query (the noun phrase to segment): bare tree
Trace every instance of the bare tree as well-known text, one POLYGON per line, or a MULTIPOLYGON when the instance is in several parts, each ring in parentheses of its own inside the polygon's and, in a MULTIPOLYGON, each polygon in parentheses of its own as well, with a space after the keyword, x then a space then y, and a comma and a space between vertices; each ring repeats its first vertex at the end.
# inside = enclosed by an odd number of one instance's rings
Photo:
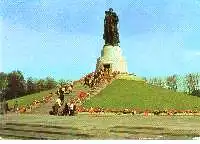
POLYGON ((172 75, 174 76, 168 76, 166 80, 166 84, 168 88, 169 89, 175 91, 176 91, 178 87, 177 86, 177 75, 172 75))
POLYGON ((198 74, 194 74, 190 73, 191 74, 186 75, 186 82, 188 93, 190 94, 194 91, 199 89, 199 85, 198 87, 199 81, 199 75, 198 74))

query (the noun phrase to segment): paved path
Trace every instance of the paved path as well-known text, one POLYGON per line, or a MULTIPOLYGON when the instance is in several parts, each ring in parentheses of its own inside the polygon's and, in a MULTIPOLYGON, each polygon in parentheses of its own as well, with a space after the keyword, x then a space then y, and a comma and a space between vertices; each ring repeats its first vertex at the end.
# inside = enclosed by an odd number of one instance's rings
MULTIPOLYGON (((103 85, 99 87, 94 90, 89 89, 87 86, 84 86, 80 83, 78 83, 75 85, 74 86, 73 92, 69 94, 65 94, 65 102, 66 102, 70 99, 75 97, 79 91, 89 92, 90 93, 90 97, 92 97, 99 93, 100 91, 106 87, 106 85, 103 85)), ((55 102, 58 97, 59 96, 55 94, 54 93, 53 98, 50 102, 43 104, 40 105, 40 107, 34 109, 30 112, 27 113, 31 114, 39 114, 37 115, 49 114, 49 111, 52 110, 52 106, 53 106, 55 102)))
MULTIPOLYGON (((40 107, 34 109, 30 112, 28 113, 33 114, 39 114, 37 115, 43 114, 41 115, 45 114, 49 114, 49 111, 52 110, 52 106, 53 106, 55 102, 58 97, 59 96, 55 94, 54 93, 53 98, 50 102, 43 104, 40 105, 40 107)), ((70 94, 65 94, 65 102, 66 102, 71 98, 75 97, 80 90, 88 92, 87 91, 90 89, 88 88, 83 86, 79 83, 75 85, 74 84, 74 88, 72 93, 70 94)))

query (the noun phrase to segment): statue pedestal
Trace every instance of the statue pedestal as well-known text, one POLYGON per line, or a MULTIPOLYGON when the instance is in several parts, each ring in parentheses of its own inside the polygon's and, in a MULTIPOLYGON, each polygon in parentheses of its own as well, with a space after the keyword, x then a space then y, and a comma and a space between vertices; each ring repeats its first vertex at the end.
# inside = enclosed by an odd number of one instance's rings
POLYGON ((128 72, 127 67, 127 63, 125 59, 122 55, 122 52, 120 47, 119 46, 115 46, 107 45, 109 46, 104 46, 101 52, 101 57, 100 57, 97 59, 96 70, 100 69, 103 65, 104 68, 108 68, 109 67, 112 72, 117 71, 121 72, 119 73, 124 73, 128 72))

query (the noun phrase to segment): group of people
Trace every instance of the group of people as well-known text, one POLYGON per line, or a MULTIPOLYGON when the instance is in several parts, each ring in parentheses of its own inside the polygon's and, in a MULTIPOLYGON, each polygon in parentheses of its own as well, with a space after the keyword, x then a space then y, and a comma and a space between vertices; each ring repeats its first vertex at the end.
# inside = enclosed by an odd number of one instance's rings
POLYGON ((65 116, 67 115, 72 116, 75 114, 76 108, 76 103, 75 105, 72 101, 70 105, 70 103, 68 104, 66 103, 63 110, 62 114, 65 116))
POLYGON ((113 72, 112 74, 108 73, 105 69, 102 68, 99 70, 89 74, 84 77, 84 84, 82 85, 85 85, 90 86, 88 87, 93 88, 99 85, 100 84, 107 82, 109 82, 111 80, 111 76, 114 77, 118 74, 120 73, 118 72, 113 72))
POLYGON ((61 87, 57 90, 57 95, 59 95, 59 96, 56 101, 54 105, 52 107, 52 111, 49 112, 50 115, 74 115, 75 109, 76 111, 76 106, 74 102, 71 101, 70 103, 65 103, 65 106, 64 103, 64 99, 65 95, 63 94, 67 94, 72 93, 73 89, 73 83, 68 84, 63 86, 59 86, 61 87))
POLYGON ((86 86, 85 85, 90 87, 91 88, 92 88, 97 85, 101 83, 103 75, 102 71, 98 71, 100 72, 95 72, 91 73, 86 76, 85 76, 84 80, 84 84, 82 85, 86 86))
POLYGON ((70 115, 68 116, 73 116, 75 114, 76 108, 76 104, 73 102, 63 104, 62 105, 60 99, 57 99, 56 103, 54 103, 56 104, 52 106, 52 111, 49 112, 50 115, 54 115, 65 116, 70 115))
POLYGON ((73 83, 72 82, 69 84, 67 84, 63 86, 60 86, 56 93, 58 96, 59 94, 59 100, 60 98, 62 104, 64 101, 64 94, 67 94, 72 93, 73 89, 73 83))
POLYGON ((72 82, 69 84, 67 84, 63 86, 59 86, 59 88, 56 93, 57 95, 61 95, 59 94, 62 93, 67 94, 72 93, 73 87, 73 83, 72 82))

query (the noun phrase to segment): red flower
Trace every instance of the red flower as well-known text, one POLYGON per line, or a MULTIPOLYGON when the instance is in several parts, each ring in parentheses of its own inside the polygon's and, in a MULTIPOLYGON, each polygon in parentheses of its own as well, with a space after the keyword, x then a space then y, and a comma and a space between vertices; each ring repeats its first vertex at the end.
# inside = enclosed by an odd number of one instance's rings
POLYGON ((145 111, 144 114, 144 116, 148 116, 148 111, 145 111))
POLYGON ((81 98, 81 100, 87 97, 87 93, 82 91, 80 91, 77 95, 80 100, 81 98))

